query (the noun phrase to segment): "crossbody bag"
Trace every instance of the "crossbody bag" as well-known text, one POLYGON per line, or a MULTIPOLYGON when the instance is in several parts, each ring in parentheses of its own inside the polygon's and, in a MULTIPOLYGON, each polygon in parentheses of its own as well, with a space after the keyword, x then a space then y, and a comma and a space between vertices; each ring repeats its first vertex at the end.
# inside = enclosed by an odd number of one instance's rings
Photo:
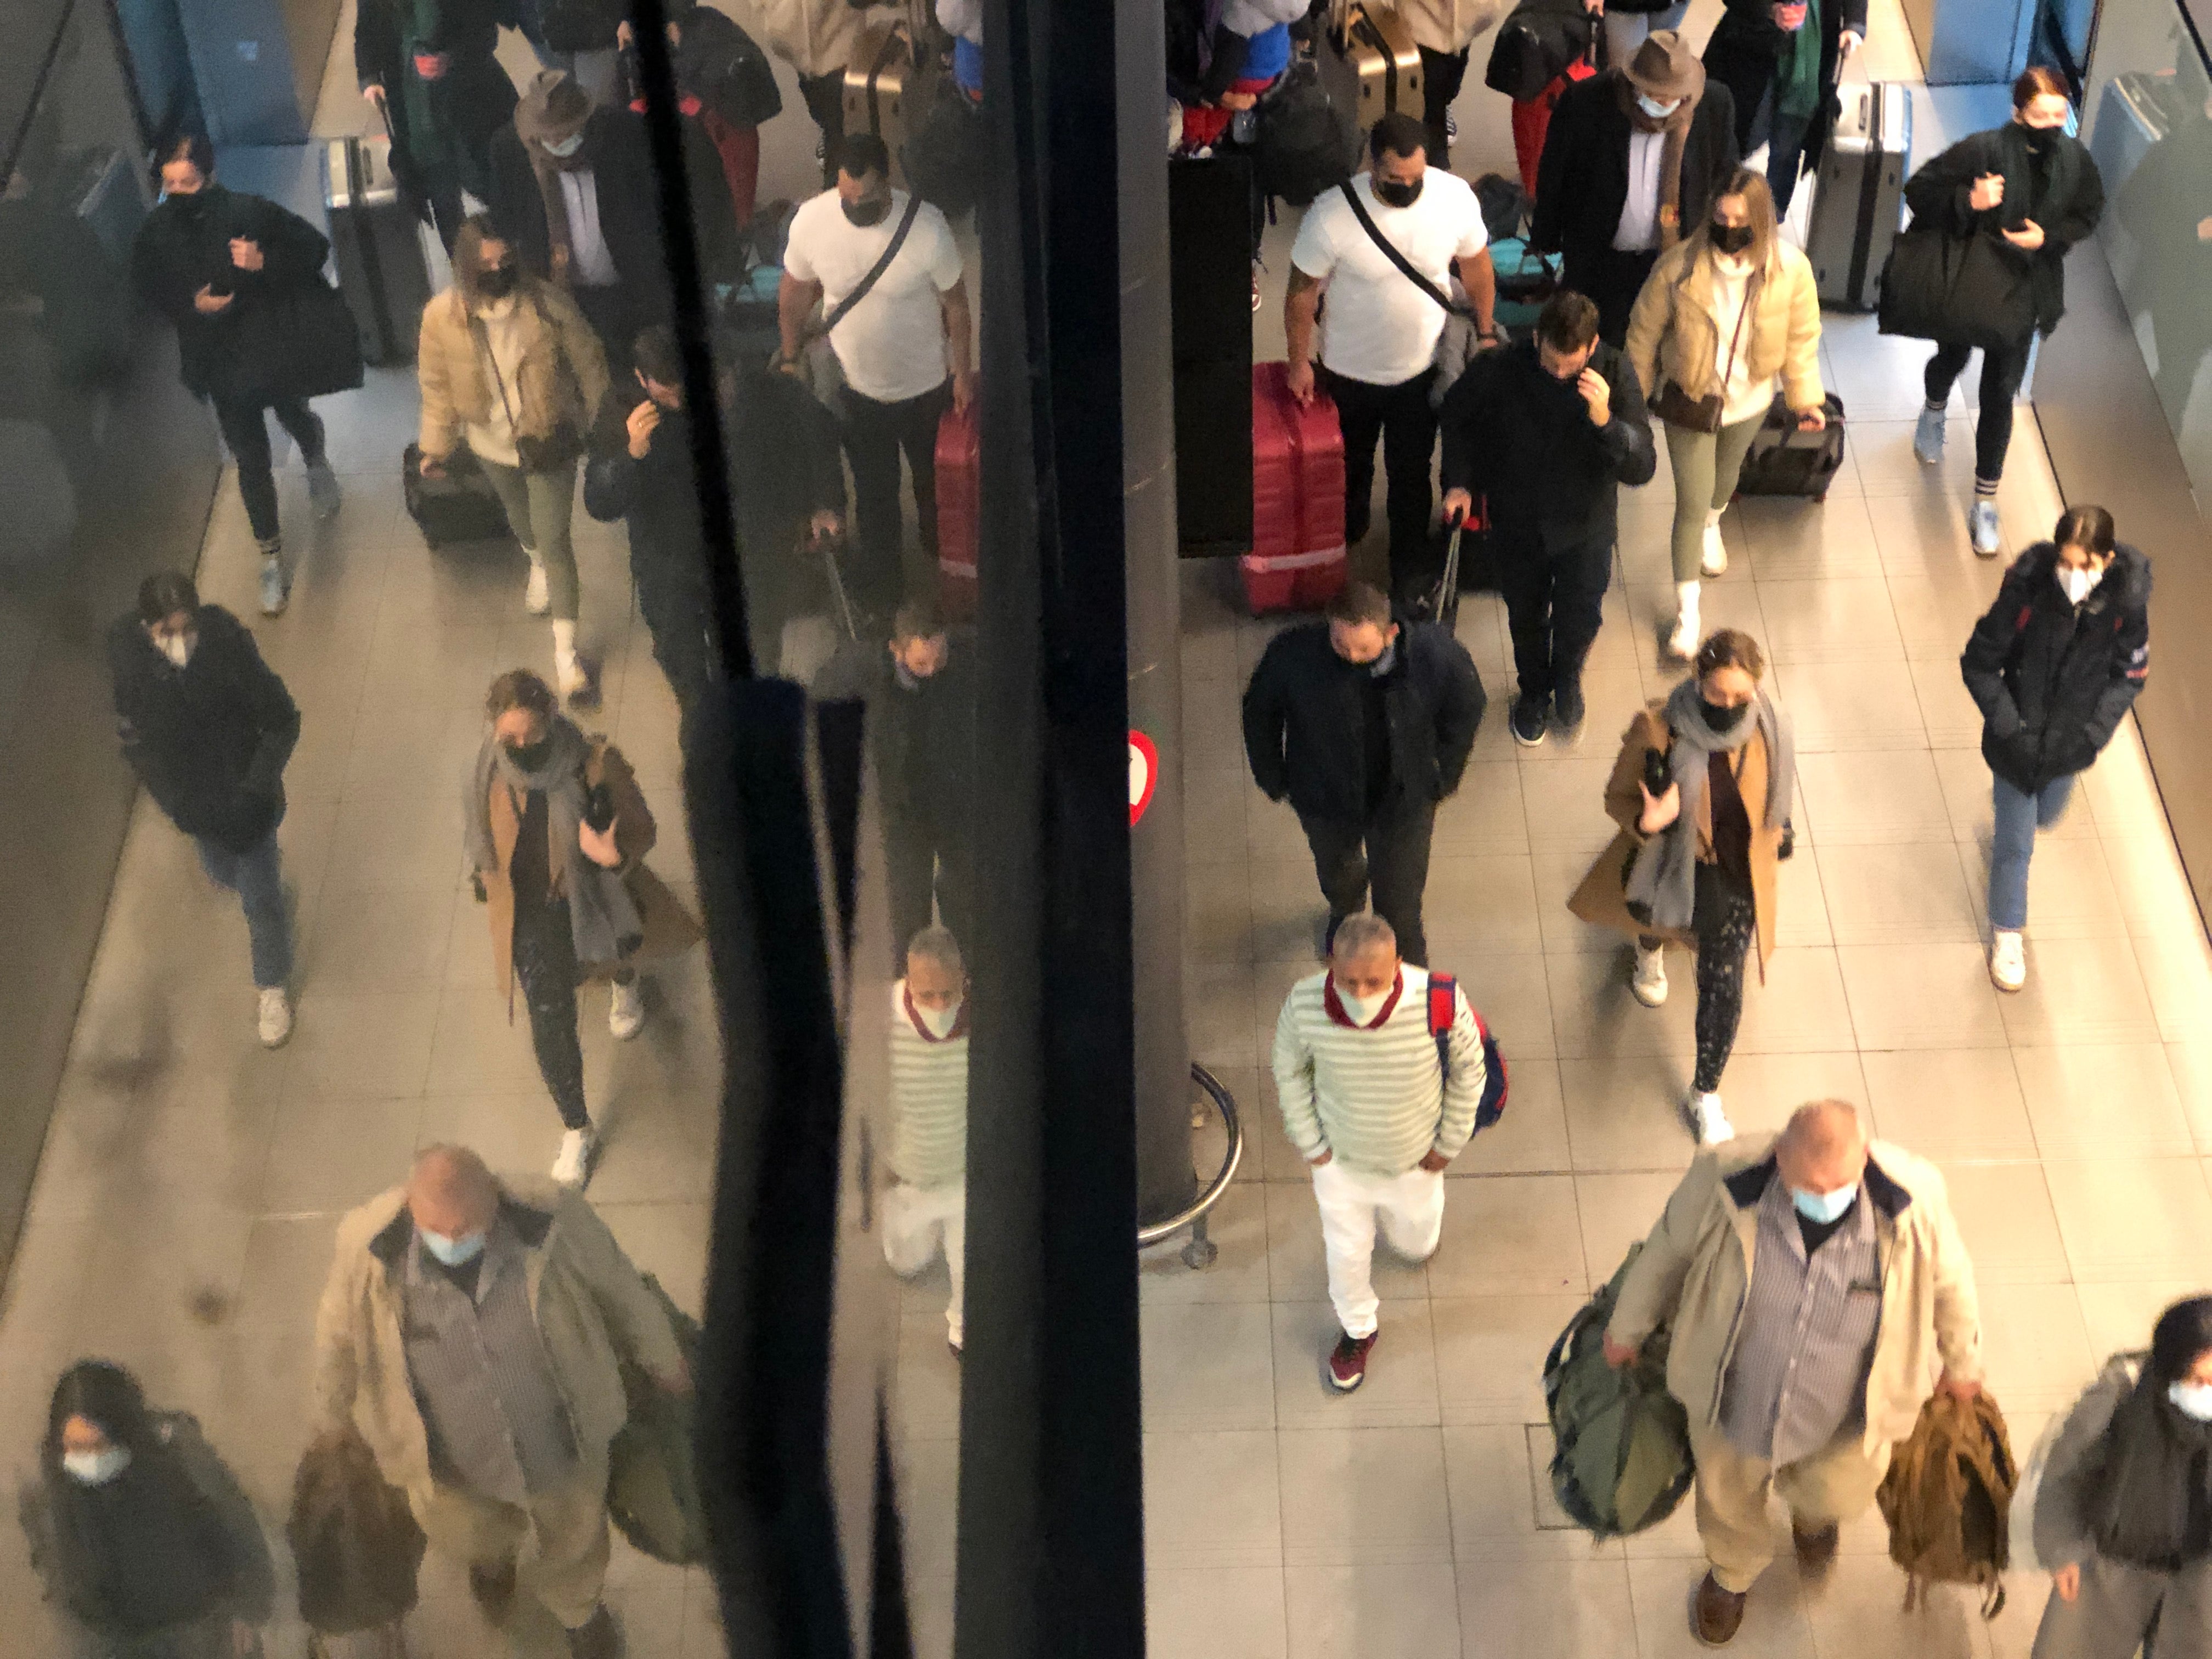
POLYGON ((797 354, 786 360, 798 368, 801 380, 828 410, 842 422, 846 413, 847 380, 829 337, 831 332, 872 291, 900 253, 923 204, 920 194, 912 194, 884 251, 858 283, 818 323, 807 326, 797 354))
POLYGON ((1431 405, 1437 405, 1479 350, 1481 337, 1473 310, 1453 301, 1450 296, 1416 268, 1396 246, 1383 236, 1355 190, 1356 179, 1347 179, 1338 186, 1363 230, 1400 272, 1445 312, 1446 323, 1431 362, 1437 376, 1429 391, 1431 405))
POLYGON ((1730 342, 1729 359, 1716 391, 1693 401, 1675 380, 1665 380, 1650 410, 1667 424, 1704 434, 1717 434, 1723 423, 1727 384, 1733 375, 1745 322, 1757 301, 1764 276, 1763 270, 1751 276, 1730 342))
MULTIPOLYGON (((558 420, 551 434, 530 437, 520 431, 515 410, 486 330, 480 319, 471 314, 471 331, 489 368, 509 424, 520 466, 524 472, 540 474, 554 471, 574 462, 586 446, 578 425, 565 416, 558 420)), ((574 376, 558 330, 533 295, 527 301, 554 342, 559 371, 574 376)))

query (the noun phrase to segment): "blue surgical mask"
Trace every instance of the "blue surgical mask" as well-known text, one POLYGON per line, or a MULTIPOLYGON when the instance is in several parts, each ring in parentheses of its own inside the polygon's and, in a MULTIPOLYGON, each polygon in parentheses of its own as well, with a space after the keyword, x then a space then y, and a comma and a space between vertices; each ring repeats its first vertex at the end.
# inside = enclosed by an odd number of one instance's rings
POLYGON ((2212 1385, 2178 1380, 2168 1387, 2167 1396, 2172 1404, 2187 1417, 2197 1422, 2212 1422, 2212 1385))
POLYGON ((118 1477, 131 1464, 133 1456, 127 1448, 112 1445, 97 1451, 67 1451, 61 1457, 61 1465, 65 1473, 81 1484, 89 1486, 104 1486, 118 1477))
POLYGON ((580 131, 559 141, 541 141, 541 146, 550 155, 564 159, 575 154, 584 142, 584 133, 580 131))
POLYGON ((482 1230, 456 1237, 449 1237, 421 1228, 420 1234, 424 1248, 441 1263, 450 1267, 459 1267, 473 1260, 483 1252, 485 1243, 485 1234, 482 1230))
POLYGON ((1817 1224, 1832 1224, 1843 1216, 1856 1197, 1858 1188, 1856 1182, 1826 1193, 1814 1193, 1792 1188, 1790 1193, 1794 1206, 1802 1216, 1817 1224))
POLYGON ((1639 108, 1649 118, 1662 120, 1670 116, 1680 105, 1683 100, 1680 98, 1666 100, 1658 100, 1639 93, 1635 100, 1639 108))

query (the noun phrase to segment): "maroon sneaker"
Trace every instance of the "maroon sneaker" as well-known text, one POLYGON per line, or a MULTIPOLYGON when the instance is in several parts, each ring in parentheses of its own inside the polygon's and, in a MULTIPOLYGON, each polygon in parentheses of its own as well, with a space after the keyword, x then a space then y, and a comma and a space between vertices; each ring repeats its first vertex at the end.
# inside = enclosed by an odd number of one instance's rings
POLYGON ((1341 1334, 1328 1360, 1327 1375, 1330 1387, 1341 1393, 1348 1393, 1358 1389, 1364 1382, 1369 1354, 1377 1340, 1375 1333, 1357 1340, 1346 1334, 1341 1334))

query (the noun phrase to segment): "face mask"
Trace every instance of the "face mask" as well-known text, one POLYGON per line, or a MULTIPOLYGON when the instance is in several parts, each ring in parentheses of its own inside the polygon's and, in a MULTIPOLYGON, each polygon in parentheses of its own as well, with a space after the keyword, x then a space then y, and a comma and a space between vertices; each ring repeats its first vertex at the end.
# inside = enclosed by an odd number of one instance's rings
POLYGON ((1396 659, 1395 644, 1394 640, 1368 666, 1369 672, 1372 677, 1379 678, 1389 673, 1395 666, 1396 659))
POLYGON ((887 195, 880 198, 867 198, 857 202, 841 199, 841 207, 848 222, 859 228, 869 228, 882 222, 889 215, 891 205, 890 198, 887 195))
POLYGON ((530 744, 523 745, 507 744, 503 745, 511 762, 521 771, 526 774, 533 774, 540 770, 550 758, 552 748, 552 739, 549 737, 530 744))
POLYGON ((72 1479, 87 1486, 104 1486, 118 1478, 130 1465, 132 1455, 128 1449, 112 1445, 98 1451, 68 1451, 61 1458, 62 1468, 72 1479))
POLYGON ((2100 582, 2102 573, 2085 568, 2072 568, 2060 566, 2055 570, 2059 584, 2070 603, 2079 606, 2100 582))
POLYGON ((556 141, 541 141, 541 147, 550 156, 564 159, 573 155, 582 147, 585 134, 580 131, 563 139, 556 141))
POLYGON ((1726 226, 1716 223, 1711 228, 1711 240, 1716 249, 1732 257, 1740 255, 1752 246, 1753 233, 1750 225, 1726 226))
POLYGON ((2212 1385, 2178 1380, 2168 1387, 2167 1396, 2171 1403, 2185 1416, 2196 1422, 2212 1422, 2212 1385))
POLYGON ((1405 182, 1375 179, 1372 187, 1376 199, 1386 205, 1395 208, 1411 207, 1420 195, 1425 183, 1424 179, 1405 182))
POLYGON ((1841 1218, 1855 1200, 1858 1190, 1856 1183, 1826 1193, 1812 1193, 1795 1188, 1790 1189, 1793 1205, 1798 1212, 1810 1221, 1822 1224, 1832 1223, 1841 1218))
POLYGON ((484 270, 479 276, 477 286, 480 294, 486 298, 495 300, 505 298, 514 293, 518 281, 518 270, 511 264, 484 270))
POLYGON ((485 1234, 481 1231, 457 1237, 448 1237, 422 1228, 419 1232, 425 1249, 441 1264, 450 1267, 463 1266, 480 1255, 485 1246, 485 1234))
POLYGON ((2024 127, 2026 146, 2031 155, 2039 157, 2048 153, 2052 147, 2055 130, 2046 128, 2024 127))
POLYGON ((924 1025, 933 1037, 942 1040, 951 1036, 958 1019, 963 1005, 957 1001, 948 1007, 940 1009, 922 1006, 917 1004, 915 1010, 924 1025))
POLYGON ((1735 730, 1747 713, 1749 705, 1726 706, 1714 703, 1700 696, 1699 708, 1706 725, 1716 735, 1725 736, 1735 730))
POLYGON ((1681 106, 1682 100, 1657 100, 1639 93, 1636 99, 1637 105, 1644 115, 1654 119, 1665 119, 1681 106))
POLYGON ((197 634, 164 635, 155 642, 162 653, 178 670, 187 667, 197 645, 197 634))
POLYGON ((1368 1026, 1380 1012, 1387 994, 1364 997, 1352 995, 1339 985, 1337 988, 1338 998, 1346 1014, 1356 1024, 1368 1026))

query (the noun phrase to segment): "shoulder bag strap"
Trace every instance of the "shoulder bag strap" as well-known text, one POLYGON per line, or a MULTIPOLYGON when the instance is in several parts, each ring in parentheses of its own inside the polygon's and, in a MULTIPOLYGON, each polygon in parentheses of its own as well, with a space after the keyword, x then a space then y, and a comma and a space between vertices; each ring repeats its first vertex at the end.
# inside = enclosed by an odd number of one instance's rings
POLYGON ((467 311, 467 301, 464 299, 459 301, 468 313, 468 325, 472 339, 481 350, 491 373, 504 411, 509 422, 510 437, 520 432, 517 419, 486 328, 472 311, 467 311))
POLYGON ((825 337, 869 294, 899 254, 917 216, 923 200, 918 193, 910 193, 908 204, 884 251, 873 265, 811 333, 812 338, 825 337))
POLYGON ((1455 1021, 1456 981, 1453 976, 1431 975, 1426 987, 1428 1029, 1437 1046, 1442 1077, 1448 1085, 1451 1076, 1450 1035, 1455 1021))
POLYGON ((1411 264, 1401 250, 1382 234, 1356 192, 1356 179, 1344 181, 1339 187, 1360 227, 1390 261, 1407 278, 1450 316, 1472 319, 1472 310, 1457 305, 1439 288, 1411 264))

